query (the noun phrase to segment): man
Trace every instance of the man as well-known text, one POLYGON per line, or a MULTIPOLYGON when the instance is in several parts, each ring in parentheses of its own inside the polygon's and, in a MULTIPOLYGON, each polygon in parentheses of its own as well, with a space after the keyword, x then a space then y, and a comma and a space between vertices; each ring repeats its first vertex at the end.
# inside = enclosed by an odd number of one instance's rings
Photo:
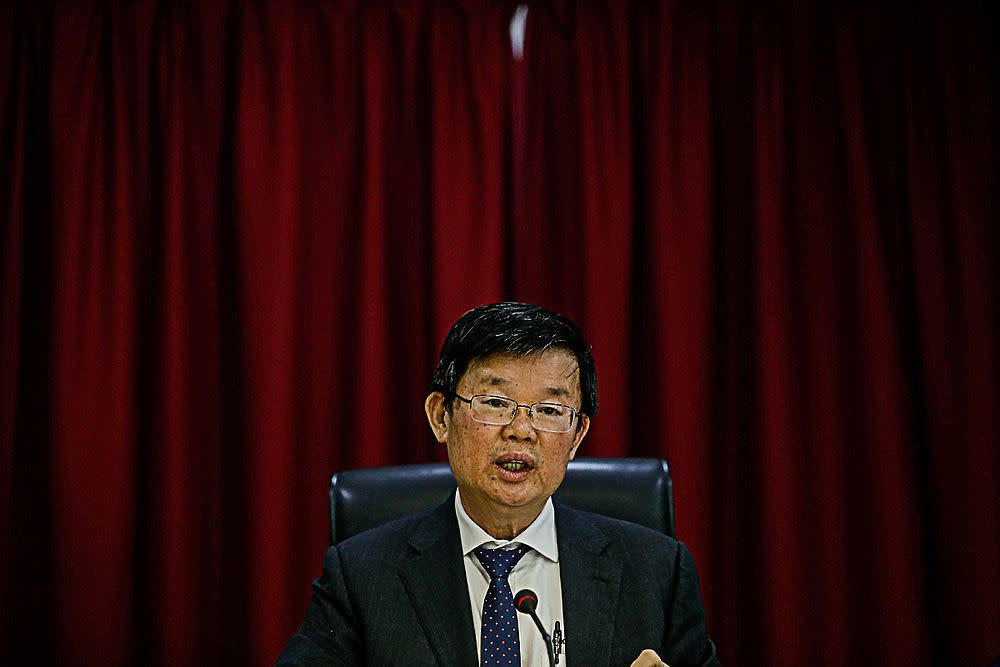
POLYGON ((551 635, 557 627, 565 642, 557 642, 559 666, 644 666, 719 665, 709 638, 694 565, 688 550, 681 543, 648 529, 570 508, 551 501, 597 410, 596 372, 591 352, 578 328, 567 318, 536 306, 518 303, 497 303, 476 308, 458 319, 446 337, 424 410, 436 439, 446 446, 458 491, 440 507, 392 522, 329 548, 304 621, 279 660, 280 665, 548 665, 547 650, 531 620, 513 609, 512 593, 526 587, 539 594, 538 616, 551 635))

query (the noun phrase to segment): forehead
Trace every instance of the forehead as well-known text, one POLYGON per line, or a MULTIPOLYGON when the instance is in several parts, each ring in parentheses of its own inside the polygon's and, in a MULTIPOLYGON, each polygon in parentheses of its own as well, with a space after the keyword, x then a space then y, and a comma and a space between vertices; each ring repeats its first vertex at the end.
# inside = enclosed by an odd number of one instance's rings
MULTIPOLYGON (((478 393, 496 393, 515 392, 530 393, 532 397, 546 398, 550 397, 577 398, 581 397, 579 365, 574 354, 564 349, 551 349, 522 355, 499 353, 472 362, 459 382, 460 388, 478 393)), ((530 396, 518 397, 526 399, 530 396)))

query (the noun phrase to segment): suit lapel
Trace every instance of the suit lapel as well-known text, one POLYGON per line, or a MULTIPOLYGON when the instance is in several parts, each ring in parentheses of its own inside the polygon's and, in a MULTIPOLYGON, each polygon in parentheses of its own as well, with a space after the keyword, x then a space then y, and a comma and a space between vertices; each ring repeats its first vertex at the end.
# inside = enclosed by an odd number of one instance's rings
POLYGON ((566 628, 566 649, 568 660, 574 664, 610 665, 615 617, 614 611, 618 606, 622 561, 608 547, 609 539, 581 513, 555 502, 556 519, 564 616, 566 628))
POLYGON ((441 666, 477 664, 474 628, 472 623, 467 582, 461 555, 461 546, 452 497, 427 516, 410 538, 411 554, 400 566, 399 573, 432 649, 441 666))

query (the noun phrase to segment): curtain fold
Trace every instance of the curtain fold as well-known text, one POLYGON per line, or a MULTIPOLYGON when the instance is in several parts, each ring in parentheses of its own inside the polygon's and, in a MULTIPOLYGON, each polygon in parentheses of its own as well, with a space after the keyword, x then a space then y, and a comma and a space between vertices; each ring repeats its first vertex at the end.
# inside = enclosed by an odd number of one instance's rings
POLYGON ((995 32, 978 3, 843 7, 831 3, 531 2, 523 60, 513 60, 508 26, 516 3, 316 1, 141 2, 14 4, 0 8, 0 604, 0 661, 13 664, 271 664, 298 623, 328 539, 326 492, 330 472, 348 468, 445 459, 425 424, 421 405, 439 345, 450 323, 473 306, 507 297, 536 302, 576 318, 591 338, 600 375, 601 407, 581 456, 667 456, 674 474, 679 534, 697 558, 713 636, 730 665, 986 664, 1000 653, 1000 457, 997 452, 998 328, 992 124, 995 32))

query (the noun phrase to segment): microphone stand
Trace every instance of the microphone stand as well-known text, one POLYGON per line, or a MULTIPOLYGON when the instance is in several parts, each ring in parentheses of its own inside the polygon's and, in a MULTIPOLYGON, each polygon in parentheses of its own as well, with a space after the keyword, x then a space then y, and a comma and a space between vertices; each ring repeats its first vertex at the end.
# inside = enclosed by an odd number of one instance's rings
POLYGON ((553 648, 551 638, 544 628, 535 611, 538 603, 537 596, 531 591, 526 589, 518 592, 514 598, 516 611, 530 615, 542 637, 546 647, 546 652, 550 667, 555 667, 553 648))

